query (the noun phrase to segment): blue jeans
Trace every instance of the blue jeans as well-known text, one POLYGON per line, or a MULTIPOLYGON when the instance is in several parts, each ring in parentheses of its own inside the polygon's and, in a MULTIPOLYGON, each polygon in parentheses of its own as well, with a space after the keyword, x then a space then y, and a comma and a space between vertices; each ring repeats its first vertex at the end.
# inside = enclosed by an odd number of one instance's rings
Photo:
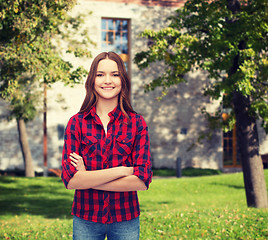
POLYGON ((73 218, 73 240, 104 240, 106 235, 108 240, 139 240, 140 225, 139 221, 139 217, 128 221, 117 222, 110 224, 97 223, 85 220, 75 216, 73 218))

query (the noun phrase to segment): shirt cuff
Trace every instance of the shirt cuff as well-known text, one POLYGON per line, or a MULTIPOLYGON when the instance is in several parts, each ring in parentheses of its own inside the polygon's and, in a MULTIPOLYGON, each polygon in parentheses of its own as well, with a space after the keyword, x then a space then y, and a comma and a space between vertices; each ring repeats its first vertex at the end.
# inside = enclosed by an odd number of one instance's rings
POLYGON ((147 187, 148 190, 149 187, 150 182, 151 184, 152 174, 151 168, 147 167, 149 166, 142 165, 140 166, 135 166, 134 169, 134 173, 132 173, 144 182, 146 187, 147 187))
POLYGON ((67 189, 68 184, 70 180, 74 175, 77 171, 76 168, 75 168, 68 163, 66 163, 63 167, 61 177, 64 184, 67 189))

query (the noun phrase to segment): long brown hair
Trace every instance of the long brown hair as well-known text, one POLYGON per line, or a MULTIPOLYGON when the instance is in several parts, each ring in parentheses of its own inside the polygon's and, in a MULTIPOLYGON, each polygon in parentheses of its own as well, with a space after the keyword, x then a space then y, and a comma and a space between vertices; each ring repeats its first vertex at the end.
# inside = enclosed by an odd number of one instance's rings
POLYGON ((117 64, 121 81, 121 85, 122 85, 121 91, 119 95, 118 102, 122 111, 127 118, 129 119, 129 117, 126 111, 135 112, 132 107, 130 101, 130 81, 125 68, 123 61, 119 55, 113 52, 103 52, 96 56, 91 65, 91 67, 85 84, 86 92, 86 96, 80 109, 80 113, 88 111, 97 104, 98 96, 96 92, 94 87, 97 70, 98 65, 101 60, 105 59, 109 59, 115 61, 117 64))

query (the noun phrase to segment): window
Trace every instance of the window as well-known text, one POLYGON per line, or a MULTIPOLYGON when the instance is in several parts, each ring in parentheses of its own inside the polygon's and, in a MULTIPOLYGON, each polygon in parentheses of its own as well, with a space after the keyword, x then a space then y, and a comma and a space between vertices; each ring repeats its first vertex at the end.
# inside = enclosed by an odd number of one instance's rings
POLYGON ((230 131, 225 133, 224 131, 223 136, 223 163, 224 167, 241 167, 240 156, 240 154, 237 142, 236 131, 236 127, 234 127, 234 129, 230 131))
POLYGON ((103 18, 102 21, 102 28, 101 45, 102 51, 107 51, 105 52, 111 51, 115 52, 120 55, 124 62, 127 70, 129 73, 129 58, 130 60, 129 51, 129 20, 125 19, 113 19, 103 18))
MULTIPOLYGON (((238 142, 236 124, 233 129, 231 131, 227 132, 223 132, 223 166, 227 168, 230 167, 241 167, 241 160, 238 142)), ((228 119, 229 115, 232 111, 231 104, 231 96, 226 94, 223 96, 222 117, 224 122, 228 119)))

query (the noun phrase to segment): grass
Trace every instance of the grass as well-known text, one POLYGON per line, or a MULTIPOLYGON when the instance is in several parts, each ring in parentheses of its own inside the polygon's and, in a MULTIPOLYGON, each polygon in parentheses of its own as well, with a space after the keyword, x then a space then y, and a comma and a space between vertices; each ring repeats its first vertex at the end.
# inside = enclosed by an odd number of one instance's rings
MULTIPOLYGON (((223 174, 219 175, 187 178, 158 178, 154 179, 148 191, 139 193, 141 209, 141 240, 174 239, 268 239, 268 209, 247 208, 242 173, 235 174, 223 174)), ((0 239, 72 239, 72 218, 70 214, 73 196, 73 192, 65 189, 60 179, 53 177, 45 178, 41 177, 32 179, 20 177, 0 177, 0 239)), ((266 183, 268 186, 268 170, 265 170, 266 183)))

